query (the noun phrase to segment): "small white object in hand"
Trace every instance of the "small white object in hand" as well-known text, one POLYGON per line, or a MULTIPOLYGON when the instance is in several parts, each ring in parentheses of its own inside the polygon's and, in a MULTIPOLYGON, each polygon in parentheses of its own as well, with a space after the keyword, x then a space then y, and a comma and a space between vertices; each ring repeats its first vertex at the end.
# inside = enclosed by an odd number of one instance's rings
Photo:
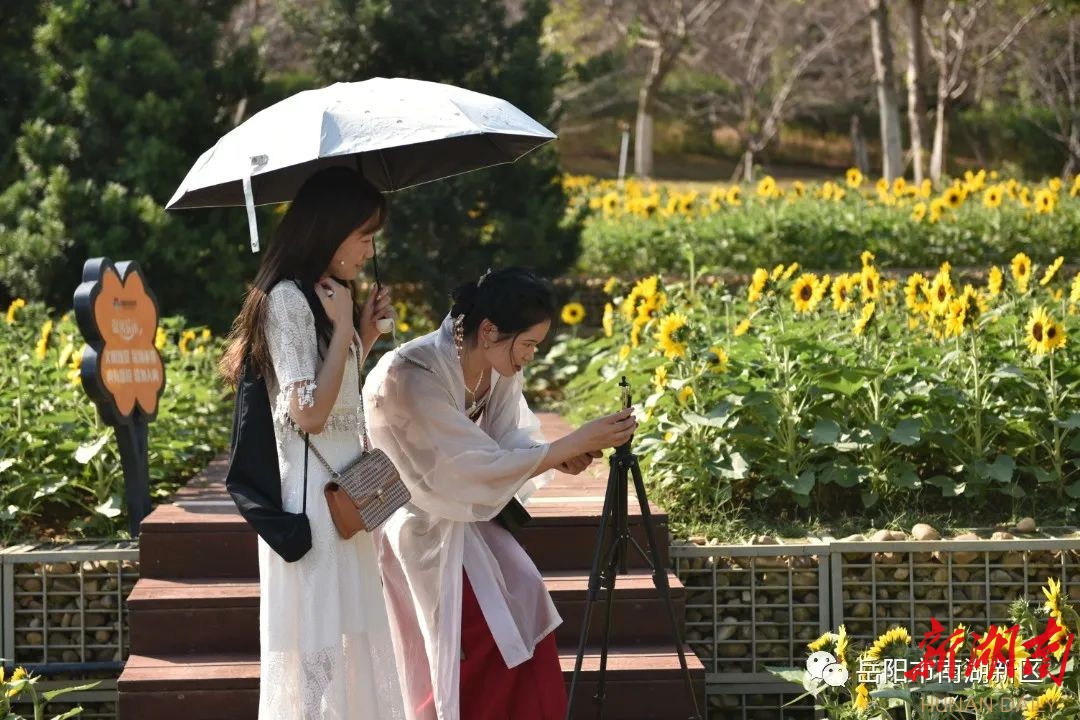
POLYGON ((376 326, 380 333, 390 333, 394 328, 395 323, 393 318, 381 318, 376 321, 376 326))

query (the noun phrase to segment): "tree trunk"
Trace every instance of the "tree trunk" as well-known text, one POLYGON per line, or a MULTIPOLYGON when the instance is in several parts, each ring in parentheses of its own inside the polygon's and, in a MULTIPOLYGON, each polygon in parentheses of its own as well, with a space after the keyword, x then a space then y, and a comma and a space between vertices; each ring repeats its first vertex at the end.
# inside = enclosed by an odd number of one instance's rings
POLYGON ((655 98, 664 77, 663 66, 663 50, 659 47, 654 50, 650 67, 639 93, 635 130, 634 157, 634 171, 637 176, 645 178, 651 177, 653 170, 653 147, 655 98))
POLYGON ((867 175, 870 171, 868 154, 865 142, 861 132, 859 116, 853 114, 851 120, 850 133, 854 156, 854 163, 863 175, 867 175))
MULTIPOLYGON (((947 60, 947 45, 943 43, 938 60, 938 73, 937 102, 935 110, 935 123, 932 152, 930 162, 930 177, 935 187, 940 187, 945 168, 945 157, 947 150, 947 111, 949 95, 948 67, 947 60)), ((943 30, 943 36, 947 44, 948 30, 947 23, 943 30)))
POLYGON ((653 103, 647 90, 643 88, 639 96, 639 100, 635 128, 634 155, 634 171, 637 176, 645 178, 651 177, 653 170, 653 145, 654 121, 652 107, 653 103))
POLYGON ((902 153, 899 116, 893 60, 888 20, 887 0, 871 0, 871 32, 881 130, 883 168, 882 175, 890 181, 902 173, 902 153))
POLYGON ((922 33, 924 10, 924 0, 908 0, 908 68, 907 72, 908 114, 912 162, 914 170, 914 179, 917 184, 921 184, 924 178, 923 149, 923 125, 926 114, 926 105, 923 87, 924 58, 922 33))
POLYGON ((753 181, 753 174, 754 152, 752 148, 748 146, 744 152, 743 161, 743 181, 749 183, 753 181))
POLYGON ((1070 130, 1066 161, 1065 165, 1062 171, 1062 178, 1064 180, 1073 175, 1077 166, 1077 159, 1080 154, 1080 125, 1074 122, 1070 130))

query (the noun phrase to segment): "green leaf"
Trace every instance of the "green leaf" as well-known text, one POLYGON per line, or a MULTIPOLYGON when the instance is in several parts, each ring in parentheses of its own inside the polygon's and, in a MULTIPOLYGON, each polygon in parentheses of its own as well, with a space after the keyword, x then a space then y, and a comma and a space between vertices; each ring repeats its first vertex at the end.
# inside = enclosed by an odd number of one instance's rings
POLYGON ((81 464, 86 464, 92 460, 102 449, 111 437, 111 433, 106 433, 93 443, 79 446, 75 453, 75 460, 81 464))
POLYGON ((811 432, 811 440, 814 444, 821 445, 833 445, 838 439, 841 428, 834 420, 822 418, 818 420, 811 432))
POLYGON ((921 421, 913 418, 907 418, 899 422, 889 435, 890 439, 895 443, 906 446, 910 446, 919 442, 921 438, 921 421))
POLYGON ((808 496, 815 483, 815 472, 812 470, 806 470, 799 475, 793 482, 788 479, 784 479, 783 485, 797 496, 808 496))
POLYGON ((1080 480, 1071 485, 1066 488, 1066 493, 1071 497, 1076 498, 1080 498, 1080 480))
POLYGON ((114 518, 119 516, 122 511, 122 500, 119 494, 114 494, 108 498, 105 502, 99 505, 94 508, 95 512, 109 518, 114 518))
POLYGON ((862 502, 865 508, 870 508, 877 504, 880 499, 879 495, 876 492, 865 490, 860 493, 862 502))
POLYGON ((963 494, 966 484, 962 482, 958 483, 953 479, 947 476, 941 475, 936 475, 924 481, 928 484, 938 487, 941 491, 944 497, 956 497, 963 494))
POLYGON ((95 682, 73 687, 69 687, 41 693, 42 696, 47 702, 69 693, 80 692, 90 690, 99 685, 102 681, 97 681, 95 682))
POLYGON ((1055 421, 1054 424, 1063 429, 1075 429, 1080 428, 1080 413, 1074 413, 1066 421, 1055 421))
POLYGON ((988 467, 988 475, 998 482, 1005 484, 1011 482, 1015 469, 1015 462, 1012 457, 1001 453, 995 460, 993 464, 988 467))
POLYGON ((83 712, 83 706, 77 706, 71 709, 64 713, 60 715, 55 716, 50 720, 67 720, 71 718, 75 717, 79 715, 83 712))
POLYGON ((911 490, 917 489, 921 483, 920 479, 915 469, 910 465, 906 463, 902 463, 894 470, 895 474, 892 482, 899 488, 911 490))

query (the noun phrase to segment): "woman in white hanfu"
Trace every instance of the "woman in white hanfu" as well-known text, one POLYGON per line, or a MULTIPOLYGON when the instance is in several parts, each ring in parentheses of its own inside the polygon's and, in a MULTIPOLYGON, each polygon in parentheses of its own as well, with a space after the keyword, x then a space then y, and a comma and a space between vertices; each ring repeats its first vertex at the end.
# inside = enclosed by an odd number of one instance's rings
POLYGON ((372 535, 362 532, 344 541, 335 530, 322 489, 330 476, 314 455, 306 458, 304 432, 312 445, 338 470, 360 455, 364 419, 357 367, 379 335, 376 319, 394 316, 385 290, 373 291, 361 309, 354 301, 355 278, 373 253, 373 236, 386 220, 386 203, 380 193, 354 170, 339 167, 320 171, 302 186, 281 222, 233 328, 231 344, 222 361, 222 374, 235 384, 242 376, 245 357, 264 375, 272 405, 284 511, 296 513, 303 511, 306 466, 306 513, 311 527, 312 547, 299 561, 288 563, 259 538, 261 676, 259 702, 259 720, 399 720, 405 718, 387 613, 372 535))
POLYGON ((412 493, 412 502, 393 515, 376 534, 409 720, 552 720, 564 718, 567 698, 552 631, 562 622, 535 566, 512 535, 493 519, 515 496, 524 499, 547 480, 550 469, 580 473, 602 449, 621 445, 637 427, 629 409, 588 423, 563 438, 547 443, 522 394, 522 367, 531 360, 557 314, 552 286, 525 269, 507 268, 461 286, 454 293, 454 306, 439 330, 408 343, 381 359, 364 384, 368 421, 374 443, 391 457, 412 493))

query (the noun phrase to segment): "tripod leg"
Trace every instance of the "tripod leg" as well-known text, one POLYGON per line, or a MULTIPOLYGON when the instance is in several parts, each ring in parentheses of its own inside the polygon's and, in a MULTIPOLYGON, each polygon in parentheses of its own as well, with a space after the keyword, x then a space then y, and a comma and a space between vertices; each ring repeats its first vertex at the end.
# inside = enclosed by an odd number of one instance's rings
POLYGON ((654 585, 662 597, 670 618, 673 636, 688 695, 691 699, 695 720, 701 717, 696 695, 683 648, 683 643, 672 603, 666 568, 660 562, 655 530, 639 465, 635 456, 630 466, 638 499, 650 555, 648 559, 652 566, 654 585))
MULTIPOLYGON (((615 571, 621 553, 615 552, 610 557, 610 561, 607 569, 611 573, 609 580, 605 585, 608 594, 605 603, 605 623, 602 639, 597 690, 595 698, 596 704, 596 720, 601 720, 603 716, 603 709, 606 696, 605 688, 607 663, 613 612, 613 602, 617 575, 615 571)), ((626 552, 625 539, 617 536, 613 541, 622 546, 621 557, 625 558, 626 552)))
POLYGON ((615 506, 615 486, 609 478, 599 525, 593 559, 590 573, 582 626, 568 700, 566 720, 571 720, 573 704, 580 674, 591 621, 592 607, 597 598, 601 582, 601 561, 612 512, 615 506))

